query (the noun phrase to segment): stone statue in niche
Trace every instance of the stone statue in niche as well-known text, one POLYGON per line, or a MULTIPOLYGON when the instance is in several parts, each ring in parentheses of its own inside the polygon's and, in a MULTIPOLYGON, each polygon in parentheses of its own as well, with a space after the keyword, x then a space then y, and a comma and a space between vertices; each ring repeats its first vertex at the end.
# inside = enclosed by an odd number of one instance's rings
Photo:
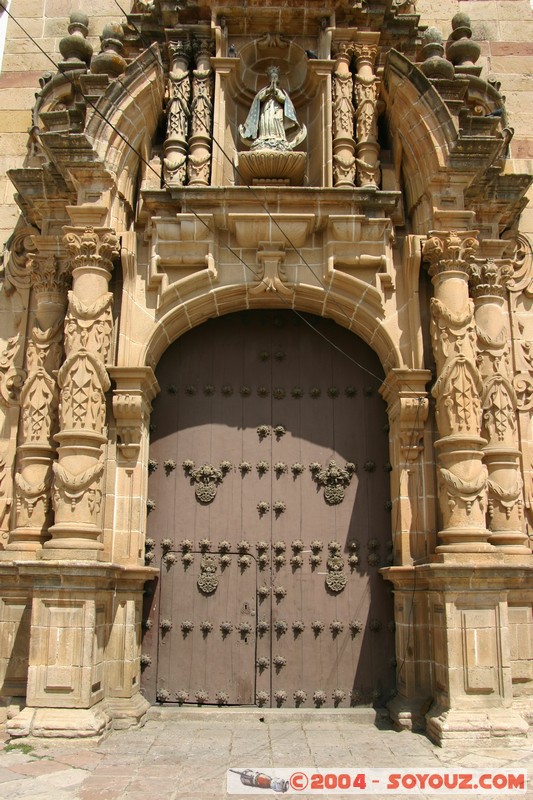
POLYGON ((254 98, 245 123, 239 126, 239 133, 242 141, 250 147, 250 152, 239 152, 239 174, 247 182, 257 184, 288 184, 299 185, 303 183, 306 161, 306 154, 302 152, 295 152, 295 148, 307 137, 306 126, 298 122, 294 106, 287 92, 279 86, 280 69, 276 66, 270 66, 266 72, 271 83, 259 91, 254 98))
POLYGON ((265 148, 283 151, 292 150, 305 139, 307 134, 306 127, 298 122, 293 104, 288 94, 279 85, 279 67, 273 66, 268 68, 267 73, 271 83, 259 91, 254 99, 245 123, 239 127, 239 132, 243 142, 250 144, 251 149, 265 148), (292 136, 288 140, 287 135, 292 136))

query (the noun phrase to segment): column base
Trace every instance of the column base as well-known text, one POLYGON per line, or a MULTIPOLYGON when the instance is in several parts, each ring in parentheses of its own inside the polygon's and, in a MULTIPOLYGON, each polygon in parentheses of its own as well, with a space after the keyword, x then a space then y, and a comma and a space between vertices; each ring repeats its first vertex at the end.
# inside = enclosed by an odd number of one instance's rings
POLYGON ((410 699, 397 695, 387 705, 390 716, 395 725, 400 728, 412 731, 424 731, 426 727, 426 721, 425 714, 431 702, 431 698, 421 698, 419 697, 410 699))
POLYGON ((112 728, 116 730, 120 730, 129 728, 138 725, 142 727, 145 724, 147 712, 151 707, 150 703, 139 692, 131 698, 106 698, 103 703, 112 720, 112 728))
POLYGON ((111 728, 111 718, 102 702, 89 709, 32 708, 28 706, 6 724, 6 731, 12 738, 37 739, 74 739, 79 738, 101 741, 111 728))
POLYGON ((513 708, 471 709, 459 711, 454 709, 445 710, 435 705, 426 715, 426 732, 429 738, 436 744, 442 747, 447 746, 457 746, 471 743, 476 740, 499 739, 505 737, 527 737, 529 725, 520 713, 513 708))
POLYGON ((103 550, 89 549, 85 549, 81 548, 77 549, 67 548, 56 548, 52 549, 43 549, 37 552, 34 556, 38 559, 56 561, 68 561, 72 562, 77 561, 94 561, 104 560, 103 554, 103 550))
POLYGON ((150 703, 138 692, 131 698, 107 698, 89 709, 41 708, 26 707, 6 722, 6 731, 11 737, 19 739, 75 739, 79 738, 100 741, 113 729, 124 729, 138 725, 143 726, 150 703))

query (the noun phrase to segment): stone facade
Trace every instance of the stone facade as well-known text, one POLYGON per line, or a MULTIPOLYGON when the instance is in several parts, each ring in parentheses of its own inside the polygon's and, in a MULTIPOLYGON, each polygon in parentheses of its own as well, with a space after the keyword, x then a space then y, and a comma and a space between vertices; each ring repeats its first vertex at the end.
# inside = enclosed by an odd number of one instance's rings
POLYGON ((437 742, 525 734, 533 717, 533 562, 530 549, 533 455, 532 212, 526 208, 531 179, 532 15, 526 0, 487 2, 402 3, 264 2, 235 9, 204 0, 182 6, 168 0, 136 1, 127 19, 118 20, 113 0, 93 4, 90 21, 74 2, 11 0, 0 89, 3 285, 0 297, 0 373, 1 691, 4 721, 11 736, 94 736, 141 720, 148 706, 140 692, 140 651, 143 586, 157 572, 144 560, 150 406, 159 389, 154 370, 168 344, 209 318, 239 310, 289 307, 331 318, 367 342, 379 356, 386 376, 381 389, 389 413, 393 563, 381 573, 394 586, 398 693, 388 706, 397 724, 424 729, 437 742), (292 153, 255 150, 254 164, 238 133, 273 64, 307 137, 292 153), (51 63, 27 37, 28 32, 52 59, 51 63))

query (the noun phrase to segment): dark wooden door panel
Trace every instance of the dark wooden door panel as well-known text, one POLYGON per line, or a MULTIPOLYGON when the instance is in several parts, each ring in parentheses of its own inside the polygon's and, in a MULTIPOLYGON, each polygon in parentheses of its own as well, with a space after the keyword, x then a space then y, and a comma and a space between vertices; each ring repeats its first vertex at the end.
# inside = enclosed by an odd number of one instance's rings
POLYGON ((354 336, 326 320, 311 318, 320 336, 290 312, 249 312, 214 320, 186 335, 165 352, 157 372, 162 391, 154 407, 151 456, 158 465, 149 480, 150 497, 156 504, 148 519, 155 559, 164 556, 159 595, 151 603, 152 626, 145 643, 153 662, 145 670, 145 684, 153 699, 154 687, 170 702, 201 702, 270 704, 274 706, 340 706, 386 700, 394 684, 394 640, 391 597, 378 571, 390 555, 390 519, 388 490, 386 416, 378 390, 381 368, 374 354, 354 336), (206 595, 197 585, 209 547, 220 580, 215 591, 206 595), (207 465, 219 471, 209 499, 197 496, 196 469, 207 465), (352 461, 356 466, 334 483, 335 465, 342 470, 352 461), (165 619, 173 624, 167 632, 153 630, 165 619), (253 630, 242 635, 237 629, 245 620, 253 630), (223 635, 219 626, 230 622, 233 632, 223 635), (185 635, 181 626, 184 621, 194 626, 185 635), (205 621, 214 625, 211 631, 200 630, 205 621), (185 552, 196 555, 188 566, 185 552))

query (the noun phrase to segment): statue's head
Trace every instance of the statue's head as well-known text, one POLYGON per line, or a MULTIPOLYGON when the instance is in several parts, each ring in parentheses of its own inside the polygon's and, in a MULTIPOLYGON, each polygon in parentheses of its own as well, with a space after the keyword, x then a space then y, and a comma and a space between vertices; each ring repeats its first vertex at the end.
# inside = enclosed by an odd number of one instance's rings
POLYGON ((267 68, 267 75, 271 81, 278 81, 279 79, 280 72, 279 67, 273 65, 267 68))

